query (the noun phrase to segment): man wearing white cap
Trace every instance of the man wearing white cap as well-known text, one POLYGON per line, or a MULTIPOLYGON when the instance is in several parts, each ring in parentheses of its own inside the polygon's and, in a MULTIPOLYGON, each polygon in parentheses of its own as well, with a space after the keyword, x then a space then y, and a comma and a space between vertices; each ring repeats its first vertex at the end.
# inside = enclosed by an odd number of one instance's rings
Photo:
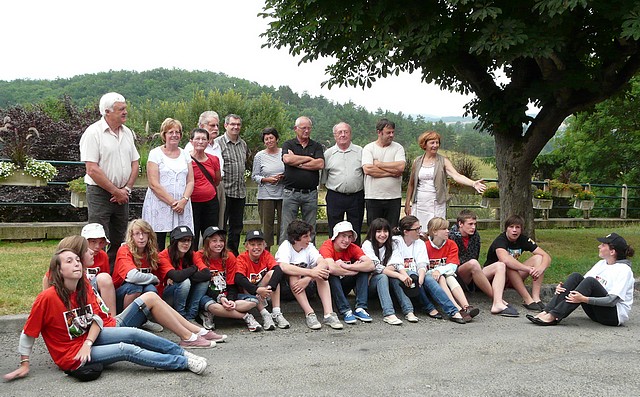
POLYGON ((333 299, 346 324, 355 324, 357 319, 364 322, 373 321, 366 310, 368 306, 368 280, 370 273, 376 269, 371 259, 364 253, 360 247, 353 243, 356 237, 356 233, 349 221, 342 221, 335 225, 331 240, 324 241, 319 251, 329 265, 330 273, 329 282, 333 299), (346 296, 354 287, 356 294, 356 309, 352 311, 346 296))

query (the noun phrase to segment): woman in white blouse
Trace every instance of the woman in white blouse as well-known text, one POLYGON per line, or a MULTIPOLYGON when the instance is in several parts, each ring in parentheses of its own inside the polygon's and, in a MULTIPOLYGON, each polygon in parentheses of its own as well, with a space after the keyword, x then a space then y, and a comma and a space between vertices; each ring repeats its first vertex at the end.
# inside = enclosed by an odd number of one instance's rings
POLYGON ((159 252, 164 249, 166 242, 166 234, 178 226, 187 226, 193 230, 193 222, 190 198, 193 191, 194 180, 190 154, 178 146, 182 137, 182 125, 178 120, 167 118, 162 122, 160 134, 164 144, 150 151, 147 164, 148 187, 143 205, 142 218, 150 224, 157 235, 159 252))

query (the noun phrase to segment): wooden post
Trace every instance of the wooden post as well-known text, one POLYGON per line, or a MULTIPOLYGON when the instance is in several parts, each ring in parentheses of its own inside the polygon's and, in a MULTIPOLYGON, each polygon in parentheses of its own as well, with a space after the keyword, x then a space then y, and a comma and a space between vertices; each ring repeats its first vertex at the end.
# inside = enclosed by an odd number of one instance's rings
POLYGON ((625 219, 627 218, 628 200, 628 188, 626 184, 622 185, 621 203, 620 218, 625 219))

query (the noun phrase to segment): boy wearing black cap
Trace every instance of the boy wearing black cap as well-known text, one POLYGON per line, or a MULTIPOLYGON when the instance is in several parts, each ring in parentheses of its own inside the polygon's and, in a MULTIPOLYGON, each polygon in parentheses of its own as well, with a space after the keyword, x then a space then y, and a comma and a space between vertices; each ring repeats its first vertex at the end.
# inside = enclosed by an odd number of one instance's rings
POLYGON ((258 296, 258 309, 263 318, 263 329, 268 330, 275 330, 276 324, 280 328, 289 328, 290 324, 281 313, 280 302, 280 282, 283 272, 271 253, 265 250, 265 239, 261 230, 252 230, 247 232, 245 243, 246 251, 239 255, 236 262, 236 272, 234 280, 239 289, 249 294, 258 296), (268 297, 271 297, 273 308, 271 315, 266 309, 268 297))

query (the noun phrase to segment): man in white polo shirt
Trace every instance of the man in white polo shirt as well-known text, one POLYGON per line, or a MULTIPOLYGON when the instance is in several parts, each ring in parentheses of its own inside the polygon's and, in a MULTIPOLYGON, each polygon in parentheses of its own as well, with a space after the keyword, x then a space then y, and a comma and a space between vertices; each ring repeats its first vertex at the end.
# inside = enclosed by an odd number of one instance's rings
POLYGON ((367 214, 367 225, 377 218, 385 218, 392 227, 397 227, 400 215, 402 192, 402 176, 405 166, 405 152, 403 146, 393 141, 395 133, 395 124, 386 119, 381 119, 376 126, 378 136, 377 140, 364 146, 362 154, 362 166, 364 174, 365 201, 367 214))
POLYGON ((132 188, 138 175, 139 166, 138 161, 140 157, 135 147, 133 132, 124 125, 127 118, 127 107, 124 96, 114 92, 104 94, 100 100, 99 107, 102 118, 87 128, 80 139, 80 149, 81 161, 85 162, 86 171, 85 180, 87 188, 88 222, 102 224, 111 243, 108 252, 111 270, 112 272, 116 253, 124 239, 128 221, 129 209, 128 203, 132 188))

